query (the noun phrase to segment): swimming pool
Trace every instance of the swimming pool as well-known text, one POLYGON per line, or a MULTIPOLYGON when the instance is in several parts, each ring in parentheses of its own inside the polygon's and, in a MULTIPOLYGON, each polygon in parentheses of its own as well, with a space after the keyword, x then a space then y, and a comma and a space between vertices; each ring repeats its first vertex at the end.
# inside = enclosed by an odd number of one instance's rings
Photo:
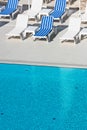
POLYGON ((62 68, 55 67, 33 66, 24 65, 4 64, 0 64, 0 130, 87 130, 87 69, 62 68))

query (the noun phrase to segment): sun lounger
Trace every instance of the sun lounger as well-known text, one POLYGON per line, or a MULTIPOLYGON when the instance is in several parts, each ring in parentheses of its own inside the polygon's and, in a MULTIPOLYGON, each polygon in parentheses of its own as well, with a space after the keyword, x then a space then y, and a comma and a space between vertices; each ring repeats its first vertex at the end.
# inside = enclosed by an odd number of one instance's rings
POLYGON ((8 0, 8 2, 5 8, 5 9, 0 12, 0 17, 8 17, 13 18, 16 12, 17 13, 18 12, 17 8, 18 4, 18 0, 8 0))
POLYGON ((69 21, 69 25, 67 30, 63 36, 61 37, 60 38, 61 43, 62 42, 67 40, 68 42, 68 40, 73 41, 75 42, 73 43, 77 43, 77 37, 76 37, 80 30, 81 20, 81 18, 77 17, 79 18, 75 17, 71 17, 69 21))
POLYGON ((62 22, 65 14, 66 15, 65 11, 66 7, 66 0, 55 0, 55 5, 53 10, 46 9, 42 9, 40 13, 39 14, 40 16, 39 17, 44 14, 44 15, 48 15, 53 17, 55 21, 56 20, 61 19, 62 22))
POLYGON ((19 37, 23 39, 23 35, 22 34, 25 29, 27 26, 28 20, 28 16, 23 14, 19 14, 17 17, 17 19, 15 27, 7 34, 6 33, 7 38, 15 37, 19 37))
POLYGON ((56 0, 54 10, 50 13, 50 17, 51 15, 55 20, 58 19, 62 19, 64 12, 65 14, 66 4, 66 0, 56 0))
POLYGON ((50 33, 52 32, 53 26, 53 17, 49 16, 42 16, 42 18, 41 23, 39 28, 35 33, 33 37, 35 41, 36 38, 42 39, 46 38, 44 39, 48 38, 48 43, 50 40, 50 33))
POLYGON ((37 16, 41 9, 42 8, 43 0, 39 0, 35 1, 37 0, 32 0, 31 8, 28 10, 24 12, 24 13, 28 15, 29 19, 33 18, 37 18, 37 16))

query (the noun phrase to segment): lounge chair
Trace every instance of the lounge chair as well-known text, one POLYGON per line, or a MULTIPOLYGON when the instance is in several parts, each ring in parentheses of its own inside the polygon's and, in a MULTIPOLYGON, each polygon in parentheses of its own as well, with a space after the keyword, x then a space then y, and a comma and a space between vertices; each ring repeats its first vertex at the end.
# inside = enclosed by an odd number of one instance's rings
POLYGON ((17 8, 18 4, 18 0, 8 0, 7 4, 4 10, 0 12, 0 17, 8 17, 13 18, 14 16, 14 14, 18 12, 17 8))
POLYGON ((66 0, 56 0, 54 10, 50 13, 50 17, 51 15, 55 20, 58 19, 62 19, 62 17, 65 12, 66 6, 66 0))
POLYGON ((69 25, 67 30, 63 36, 61 37, 60 38, 61 43, 62 42, 67 40, 68 42, 68 40, 73 41, 75 42, 73 43, 77 43, 77 35, 79 32, 80 31, 81 19, 80 17, 71 17, 69 21, 69 25))
POLYGON ((23 37, 22 33, 25 29, 27 26, 28 20, 28 16, 23 14, 19 14, 17 17, 17 19, 15 27, 7 34, 6 33, 7 38, 15 37, 19 37, 23 39, 23 37))
POLYGON ((87 21, 87 2, 86 5, 85 12, 81 14, 81 22, 86 23, 87 21))
MULTIPOLYGON (((59 20, 60 18, 62 23, 64 16, 65 15, 66 15, 65 11, 66 7, 66 0, 55 0, 55 5, 53 10, 52 11, 48 9, 42 9, 42 11, 38 14, 40 15, 44 15, 42 14, 51 16, 55 19, 53 20, 59 20)), ((39 15, 39 17, 40 17, 40 16, 39 15)))
POLYGON ((29 19, 34 18, 38 19, 37 18, 37 16, 41 9, 42 8, 43 0, 39 0, 35 1, 37 0, 32 0, 31 8, 24 12, 24 13, 28 15, 29 19))
POLYGON ((37 29, 34 35, 33 34, 34 40, 37 38, 42 39, 46 38, 44 39, 48 38, 48 43, 50 40, 50 33, 52 32, 53 26, 53 17, 49 16, 42 16, 42 18, 40 26, 38 30, 37 29))

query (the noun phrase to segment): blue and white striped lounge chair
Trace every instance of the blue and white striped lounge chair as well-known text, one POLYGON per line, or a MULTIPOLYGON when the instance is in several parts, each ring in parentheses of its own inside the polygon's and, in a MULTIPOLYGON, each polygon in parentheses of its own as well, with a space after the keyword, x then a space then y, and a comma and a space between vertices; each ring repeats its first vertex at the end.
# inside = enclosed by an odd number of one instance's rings
POLYGON ((0 17, 9 17, 13 18, 14 14, 18 12, 17 8, 18 4, 18 0, 8 0, 8 2, 4 10, 0 12, 0 17))
POLYGON ((50 40, 50 36, 48 35, 52 32, 53 26, 53 17, 49 16, 42 16, 42 18, 41 22, 40 27, 35 33, 33 37, 34 37, 34 41, 36 38, 42 39, 46 38, 44 39, 48 38, 48 43, 50 40))
POLYGON ((65 13, 66 5, 66 0, 56 0, 55 4, 54 9, 50 14, 50 16, 51 16, 55 19, 53 20, 61 19, 64 13, 65 13))
POLYGON ((55 20, 61 20, 62 23, 63 21, 64 16, 68 15, 67 14, 66 7, 66 0, 55 0, 55 2, 54 9, 52 10, 47 8, 41 9, 41 11, 39 13, 39 18, 40 20, 40 16, 44 15, 48 16, 52 16, 54 19, 55 20))

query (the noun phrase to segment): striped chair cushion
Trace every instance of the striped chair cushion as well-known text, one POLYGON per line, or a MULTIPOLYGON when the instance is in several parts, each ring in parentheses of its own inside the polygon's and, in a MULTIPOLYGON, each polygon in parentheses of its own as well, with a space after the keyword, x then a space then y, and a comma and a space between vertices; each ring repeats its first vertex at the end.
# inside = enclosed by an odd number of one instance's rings
POLYGON ((1 13, 0 11, 0 15, 9 15, 13 13, 17 8, 18 4, 18 0, 8 0, 8 2, 5 8, 1 13))
POLYGON ((43 16, 41 22, 41 23, 39 31, 36 32, 34 36, 47 36, 52 29, 53 27, 53 17, 49 16, 43 16))
POLYGON ((4 10, 0 13, 2 15, 8 15, 15 11, 14 9, 9 8, 4 10))
POLYGON ((36 32, 34 36, 47 36, 50 32, 52 30, 46 29, 41 29, 37 32, 36 32))
POLYGON ((66 4, 66 0, 56 0, 54 10, 66 11, 65 10, 66 4))
POLYGON ((50 13, 50 17, 51 15, 54 19, 59 18, 64 14, 66 6, 66 0, 56 0, 54 10, 50 13))
POLYGON ((53 23, 52 25, 53 21, 53 18, 48 16, 43 16, 41 22, 40 28, 43 29, 52 29, 53 23))
POLYGON ((8 0, 8 2, 6 8, 12 8, 17 9, 18 1, 19 0, 8 0))
POLYGON ((55 18, 60 18, 64 13, 64 11, 61 11, 55 10, 49 15, 52 16, 55 18))

